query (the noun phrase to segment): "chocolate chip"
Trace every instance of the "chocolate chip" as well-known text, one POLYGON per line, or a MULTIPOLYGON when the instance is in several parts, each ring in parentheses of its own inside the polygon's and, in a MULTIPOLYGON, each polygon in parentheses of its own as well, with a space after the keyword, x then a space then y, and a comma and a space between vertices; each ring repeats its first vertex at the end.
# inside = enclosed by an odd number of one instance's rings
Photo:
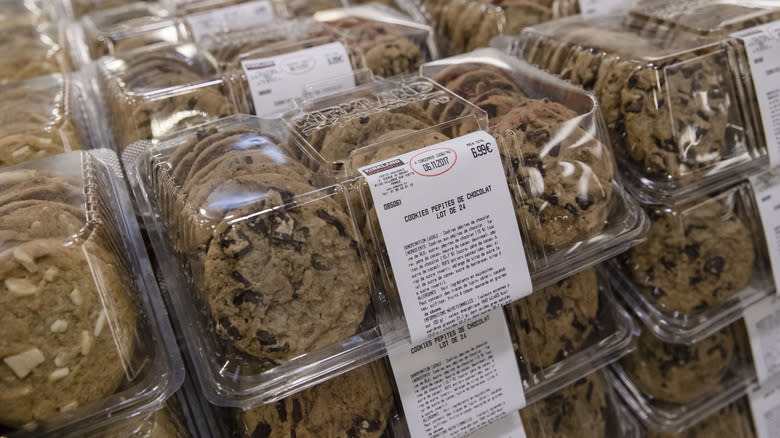
POLYGON ((490 118, 494 118, 496 117, 498 113, 498 109, 496 105, 494 104, 485 104, 481 106, 482 109, 486 111, 489 117, 490 118))
POLYGON ((195 97, 191 97, 186 103, 187 109, 191 110, 195 108, 197 104, 197 100, 195 97))
POLYGON ((624 107, 624 112, 629 113, 640 113, 642 109, 644 96, 640 94, 638 97, 631 101, 627 103, 624 107))
POLYGON ((238 295, 233 297, 232 301, 235 306, 238 306, 246 302, 258 305, 263 303, 263 298, 262 294, 255 292, 251 290, 245 290, 238 295))
POLYGON ((576 218, 580 217, 575 206, 569 203, 568 203, 563 207, 568 211, 576 218))
POLYGON ((546 313, 550 319, 558 318, 558 314, 563 308, 564 304, 562 299, 558 296, 553 296, 548 300, 548 304, 546 309, 546 313))
POLYGON ((695 286, 699 283, 703 281, 703 278, 697 275, 697 276, 689 278, 689 285, 691 286, 695 286))
POLYGON ((544 193, 539 197, 543 200, 549 203, 554 206, 557 206, 559 201, 558 197, 554 194, 548 194, 544 193))
POLYGON ((312 254, 310 263, 313 268, 319 271, 327 271, 331 270, 331 267, 321 255, 317 254, 312 254))
POLYGON ((588 382, 588 387, 586 395, 586 400, 589 401, 591 400, 593 392, 594 387, 592 381, 588 382))
POLYGON ((293 399, 292 418, 293 424, 296 424, 302 421, 303 417, 303 415, 301 405, 299 400, 297 399, 293 399))
POLYGON ((707 228, 706 226, 694 225, 688 225, 685 229, 684 234, 687 238, 694 230, 706 230, 707 228))
POLYGON ((721 345, 716 345, 707 350, 707 354, 712 356, 715 352, 719 352, 722 359, 724 360, 728 357, 728 353, 725 348, 721 345))
POLYGON ((328 224, 335 227, 338 231, 341 236, 346 236, 346 231, 344 226, 337 218, 333 216, 323 209, 317 209, 316 214, 319 218, 323 220, 328 224))
POLYGON ((221 247, 226 254, 233 257, 240 258, 252 249, 252 244, 248 237, 243 232, 232 226, 226 233, 222 234, 219 242, 221 247))
POLYGON ((705 121, 709 121, 709 115, 707 114, 702 110, 698 110, 696 113, 699 117, 705 121))
POLYGON ((667 260, 664 255, 659 259, 659 263, 661 263, 667 270, 671 270, 675 268, 677 265, 675 264, 677 263, 672 260, 667 260))
POLYGON ((543 128, 539 129, 526 133, 526 137, 530 142, 538 143, 549 140, 551 134, 548 129, 543 128))
POLYGON ((639 79, 638 75, 639 74, 636 73, 632 74, 627 83, 627 86, 630 88, 634 88, 637 86, 639 79))
POLYGON ((527 123, 523 122, 522 122, 518 125, 518 129, 523 132, 525 132, 527 128, 527 123))
POLYGON ((260 422, 252 433, 250 438, 270 438, 272 430, 270 425, 265 422, 260 422))
POLYGON ((265 330, 260 329, 256 331, 256 337, 261 345, 265 346, 274 345, 277 343, 277 338, 271 333, 265 330))
POLYGON ((269 352, 276 353, 278 352, 285 353, 289 352, 290 347, 288 342, 287 344, 287 341, 283 346, 279 347, 268 348, 267 351, 269 352))
POLYGON ((552 157, 558 157, 558 156, 560 152, 560 143, 558 143, 550 149, 549 154, 552 157))
POLYGON ((578 195, 575 199, 576 202, 582 210, 586 210, 587 209, 594 204, 594 200, 592 196, 590 195, 589 194, 586 198, 582 198, 584 197, 578 195))
POLYGON ((707 261, 704 266, 704 270, 708 273, 718 276, 722 273, 725 265, 725 261, 721 256, 717 256, 707 261))
POLYGON ((250 287, 251 283, 242 275, 238 272, 236 271, 232 271, 231 273, 231 277, 235 280, 242 284, 245 287, 250 287))
POLYGON ((260 234, 264 235, 268 235, 268 228, 265 222, 265 219, 258 216, 251 218, 247 221, 248 226, 252 229, 260 234))
POLYGON ((580 332, 582 332, 586 331, 587 327, 578 320, 575 315, 575 317, 570 325, 580 332))
POLYGON ((243 337, 240 333, 238 329, 231 324, 228 317, 222 317, 219 319, 219 323, 226 331, 229 336, 234 339, 237 340, 243 339, 243 337))
POLYGON ((699 257, 699 245, 697 244, 692 244, 690 245, 686 245, 684 249, 685 254, 688 255, 690 261, 694 260, 699 257))
POLYGON ((281 422, 286 422, 287 420, 287 412, 286 405, 284 400, 279 400, 275 405, 279 418, 281 422))
POLYGON ((369 121, 369 117, 360 117, 359 121, 361 125, 362 124, 367 124, 369 121))

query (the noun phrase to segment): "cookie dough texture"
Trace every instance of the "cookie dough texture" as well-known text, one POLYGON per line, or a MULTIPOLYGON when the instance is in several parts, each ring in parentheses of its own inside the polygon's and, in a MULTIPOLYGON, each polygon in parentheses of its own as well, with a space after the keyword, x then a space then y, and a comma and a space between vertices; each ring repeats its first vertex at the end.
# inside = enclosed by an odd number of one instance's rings
POLYGON ((4 54, 0 60, 0 85, 6 84, 53 73, 69 71, 70 67, 64 48, 60 45, 53 28, 46 26, 28 26, 0 30, 0 52, 4 54))
MULTIPOLYGON (((43 420, 107 396, 116 391, 125 376, 122 354, 131 355, 133 351, 136 313, 122 286, 116 261, 110 253, 94 240, 65 246, 67 239, 37 238, 16 245, 0 253, 0 303, 6 311, 0 317, 3 335, 0 345, 0 354, 3 364, 0 368, 0 395, 5 407, 0 414, 0 423, 15 427, 43 420)), ((22 210, 19 215, 30 211, 22 210)))
POLYGON ((175 197, 185 201, 168 207, 169 225, 180 229, 172 235, 184 239, 174 243, 203 271, 201 287, 214 321, 217 334, 227 343, 272 365, 348 338, 357 332, 369 305, 369 283, 359 252, 359 244, 350 217, 336 197, 325 196, 312 202, 294 205, 294 196, 318 191, 310 182, 311 173, 289 157, 283 146, 274 139, 247 127, 219 130, 204 129, 173 152, 169 161, 175 197))
POLYGON ((393 405, 393 391, 385 370, 379 363, 374 363, 329 380, 314 387, 270 405, 265 405, 245 411, 241 416, 244 432, 243 436, 255 438, 379 438, 384 434, 391 409, 393 405))
POLYGON ((545 288, 511 305, 510 313, 518 351, 534 366, 543 369, 563 360, 578 351, 593 332, 599 306, 599 290, 598 279, 594 269, 591 268, 545 288))
POLYGON ((87 435, 86 438, 187 438, 191 436, 176 416, 178 414, 173 410, 167 407, 147 415, 120 422, 119 424, 106 430, 87 435))
POLYGON ((120 151, 134 141, 161 136, 232 114, 233 107, 222 84, 208 83, 216 72, 216 68, 209 64, 208 60, 197 54, 191 57, 174 48, 138 51, 121 58, 122 62, 109 58, 101 61, 103 70, 102 81, 110 112, 115 141, 120 151))
POLYGON ((651 208, 649 212, 652 222, 646 241, 630 250, 624 258, 625 269, 648 301, 666 313, 688 315, 703 312, 709 308, 724 303, 747 286, 753 271, 755 256, 752 232, 742 221, 732 206, 720 199, 705 199, 697 203, 684 205, 675 209, 665 208, 651 208))
POLYGON ((689 345, 664 343, 656 338, 647 330, 643 330, 636 350, 623 358, 620 363, 631 380, 641 392, 658 401, 672 403, 685 404, 704 396, 717 388, 730 366, 735 353, 735 341, 728 328, 695 344, 689 345))
POLYGON ((606 429, 607 397, 599 376, 594 373, 579 380, 572 385, 540 401, 521 410, 520 413, 528 438, 569 438, 573 437, 590 438, 605 438, 606 429))
POLYGON ((722 437, 737 437, 752 438, 755 436, 752 427, 752 420, 750 410, 743 399, 730 405, 722 409, 708 418, 677 434, 665 433, 661 433, 650 430, 647 433, 647 438, 699 438, 722 437))
POLYGON ((82 149, 83 145, 71 105, 71 93, 76 92, 67 78, 56 75, 44 80, 24 81, 0 87, 0 153, 0 166, 8 166, 73 150, 82 149))

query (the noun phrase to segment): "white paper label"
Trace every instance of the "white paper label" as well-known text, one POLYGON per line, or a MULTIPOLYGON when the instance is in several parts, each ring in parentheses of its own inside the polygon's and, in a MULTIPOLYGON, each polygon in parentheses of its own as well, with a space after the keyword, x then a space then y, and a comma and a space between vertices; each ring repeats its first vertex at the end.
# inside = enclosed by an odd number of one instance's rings
POLYGON ((488 426, 479 430, 468 437, 469 438, 525 438, 527 437, 519 412, 514 411, 503 418, 488 426))
POLYGON ((763 301, 746 309, 744 317, 747 328, 759 383, 766 382, 772 375, 780 373, 780 298, 773 297, 769 302, 763 301))
POLYGON ((579 0, 581 14, 586 16, 593 15, 599 15, 608 14, 628 9, 636 4, 638 0, 579 0))
POLYGON ((464 437, 500 419, 508 413, 521 409, 526 404, 522 383, 502 308, 497 309, 477 319, 423 342, 393 350, 389 354, 391 364, 412 438, 457 438, 464 437))
POLYGON ((754 196, 759 212, 763 226, 765 240, 769 254, 775 283, 776 292, 780 295, 780 289, 777 284, 780 279, 780 184, 775 184, 772 182, 780 180, 780 169, 774 169, 750 178, 754 196))
POLYGON ((260 116, 282 112, 291 108, 295 99, 301 97, 307 84, 330 79, 328 93, 335 93, 356 86, 348 53, 341 43, 335 42, 277 56, 243 61, 242 66, 246 74, 255 108, 255 115, 260 116))
POLYGON ((770 380, 751 392, 749 397, 751 409, 758 438, 777 438, 778 431, 780 431, 780 376, 775 376, 770 380))
POLYGON ((479 131, 358 169, 367 179, 373 198, 412 340, 417 342, 530 294, 532 286, 521 238, 495 139, 485 132, 479 131))
POLYGON ((265 24, 273 22, 275 18, 274 10, 269 0, 259 0, 193 14, 186 17, 195 41, 199 41, 208 36, 220 32, 249 28, 256 25, 265 24))
POLYGON ((780 165, 780 20, 733 34, 736 38, 741 38, 744 42, 746 49, 766 139, 769 155, 770 163, 772 167, 780 165))

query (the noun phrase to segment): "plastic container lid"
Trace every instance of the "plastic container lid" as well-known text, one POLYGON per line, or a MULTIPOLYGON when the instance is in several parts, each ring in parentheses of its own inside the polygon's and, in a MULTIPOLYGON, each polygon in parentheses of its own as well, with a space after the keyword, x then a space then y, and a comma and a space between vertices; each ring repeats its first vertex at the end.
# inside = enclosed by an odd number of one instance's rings
POLYGON ((49 74, 70 71, 70 63, 62 42, 60 28, 55 24, 49 23, 36 26, 23 26, 4 29, 0 28, 0 52, 4 54, 0 60, 0 85, 49 74))
POLYGON ((33 26, 57 20, 57 12, 53 3, 42 0, 5 0, 0 6, 0 29, 10 28, 24 26, 33 26))
POLYGON ((619 291, 652 333, 668 342, 683 343, 695 342, 710 335, 740 318, 744 309, 774 293, 774 284, 760 218, 750 185, 746 182, 694 201, 673 207, 649 205, 645 207, 652 223, 646 241, 609 262, 610 274, 614 288, 619 291))
POLYGON ((95 66, 103 98, 106 103, 109 122, 113 132, 114 141, 120 152, 129 144, 137 140, 162 136, 188 127, 197 125, 235 112, 225 84, 217 77, 218 69, 214 58, 191 44, 174 46, 150 47, 132 51, 116 57, 107 57, 100 60, 95 66))
POLYGON ((648 430, 645 434, 646 438, 692 438, 699 437, 724 436, 739 438, 755 438, 755 434, 750 410, 747 399, 743 398, 725 407, 701 421, 688 427, 680 433, 665 433, 648 430))
POLYGON ((615 387, 643 424, 648 428, 660 432, 677 433, 706 418, 720 409, 745 395, 756 378, 749 347, 743 324, 739 322, 697 343, 690 345, 664 343, 645 330, 640 337, 638 349, 610 367, 616 379, 615 387))
POLYGON ((63 154, 0 170, 0 221, 3 231, 0 237, 0 267, 3 292, 0 299, 6 309, 1 326, 5 333, 0 341, 1 375, 0 393, 6 402, 0 416, 0 424, 14 428, 25 428, 18 435, 59 436, 88 422, 152 408, 179 386, 183 377, 183 368, 134 218, 130 201, 115 154, 106 150, 63 154))
POLYGON ((595 92, 603 108, 607 124, 628 188, 645 203, 678 203, 694 199, 709 191, 735 183, 747 173, 760 167, 766 158, 766 149, 756 145, 754 129, 743 113, 744 104, 737 90, 742 87, 721 41, 724 37, 717 33, 700 35, 654 20, 648 21, 632 15, 616 16, 573 17, 528 28, 520 38, 496 40, 495 45, 525 58, 549 71, 595 92))

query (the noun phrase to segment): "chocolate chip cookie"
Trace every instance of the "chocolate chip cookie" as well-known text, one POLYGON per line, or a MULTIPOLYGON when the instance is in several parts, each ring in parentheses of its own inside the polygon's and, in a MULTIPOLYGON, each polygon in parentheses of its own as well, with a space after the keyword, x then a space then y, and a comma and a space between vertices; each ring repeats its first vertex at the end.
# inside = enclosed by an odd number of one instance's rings
POLYGON ((648 301, 666 313, 688 315, 702 312, 711 307, 725 302, 746 287, 752 274, 755 256, 752 232, 741 220, 728 199, 709 199, 675 208, 648 207, 652 223, 645 242, 631 249, 623 258, 625 269, 648 301))
POLYGON ((606 422, 605 413, 607 409, 607 399, 599 375, 592 374, 579 380, 572 385, 540 401, 521 410, 520 413, 528 438, 569 438, 573 437, 592 438, 604 438, 606 431, 606 422))
POLYGON ((393 391, 385 369, 379 361, 330 380, 271 405, 265 405, 245 411, 241 415, 243 436, 257 438, 308 438, 341 437, 379 438, 384 434, 393 403, 393 391))
POLYGON ((54 36, 55 32, 51 29, 34 26, 28 26, 0 30, 0 51, 4 54, 0 62, 0 85, 19 81, 30 78, 46 75, 53 73, 69 71, 70 67, 65 51, 54 36))
POLYGON ((646 438, 706 438, 722 436, 723 437, 733 437, 752 438, 755 436, 752 428, 752 423, 751 414, 749 408, 746 404, 746 400, 743 399, 724 408, 702 421, 688 428, 680 433, 661 433, 650 430, 647 431, 646 438))
POLYGON ((519 353, 534 366, 543 369, 563 360, 580 349, 592 332, 599 307, 599 292, 598 279, 594 269, 591 268, 534 293, 520 301, 510 304, 510 313, 519 353))
POLYGON ((636 387, 647 396, 659 401, 682 404, 691 402, 715 390, 729 368, 735 353, 735 341, 731 333, 727 328, 697 343, 690 345, 664 343, 647 330, 642 331, 637 350, 622 358, 620 363, 636 387))
POLYGON ((547 100, 526 99, 506 115, 493 128, 494 134, 504 145, 503 150, 509 155, 505 160, 511 162, 514 174, 509 177, 510 188, 516 200, 516 212, 519 224, 527 229, 530 238, 534 243, 550 248, 561 248, 594 235, 602 230, 606 222, 612 191, 614 166, 610 149, 577 125, 577 113, 558 103, 547 100))

